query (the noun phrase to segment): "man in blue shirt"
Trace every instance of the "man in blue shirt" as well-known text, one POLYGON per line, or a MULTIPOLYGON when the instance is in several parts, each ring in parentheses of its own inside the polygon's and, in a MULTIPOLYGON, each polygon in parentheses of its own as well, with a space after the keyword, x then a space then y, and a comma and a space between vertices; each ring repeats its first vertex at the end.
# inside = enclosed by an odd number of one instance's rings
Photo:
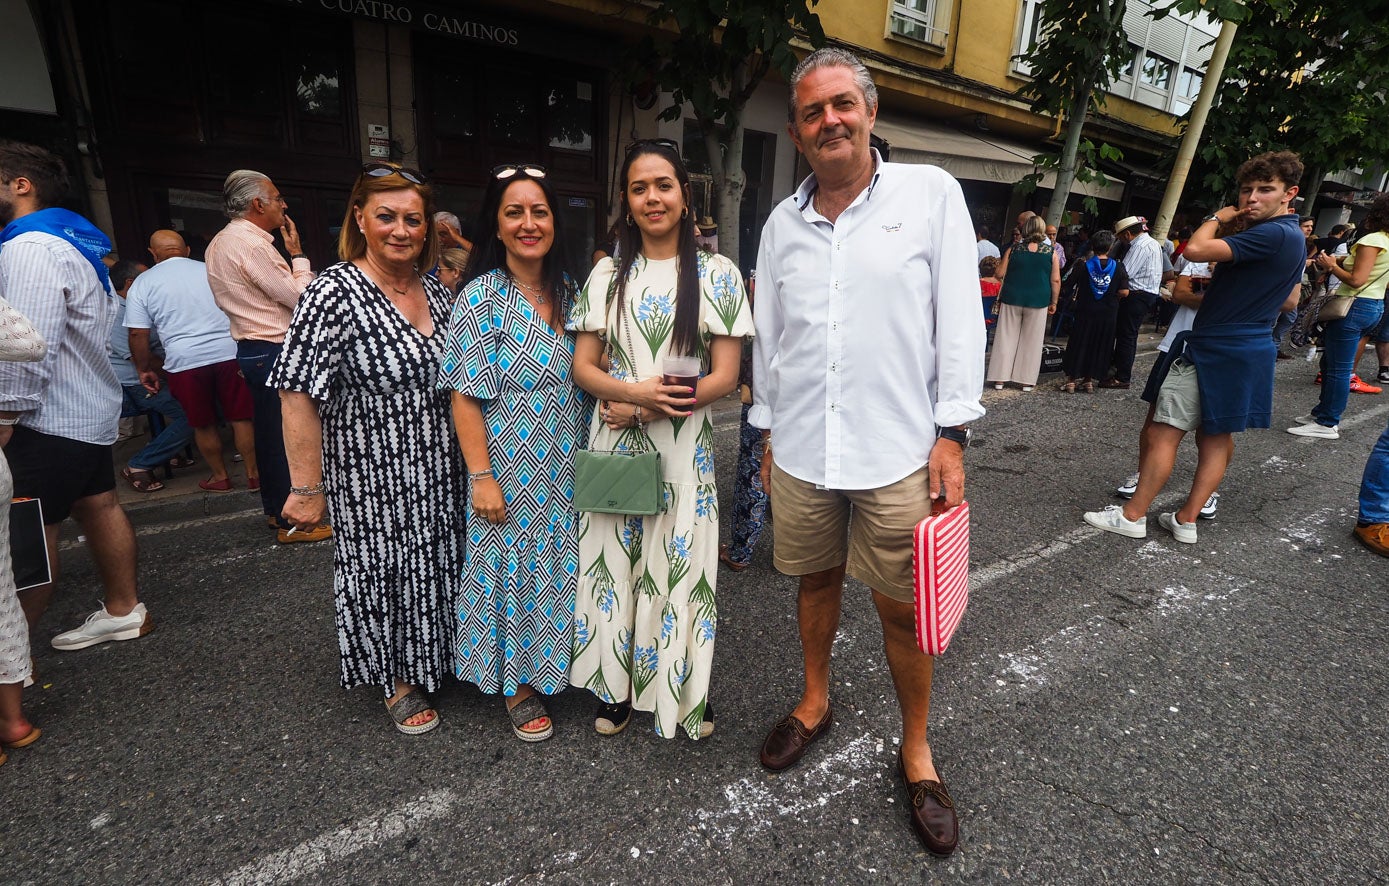
POLYGON ((1197 542, 1196 519, 1203 504, 1220 485, 1234 449, 1233 432, 1269 427, 1272 408, 1273 372, 1277 348, 1268 332, 1280 312, 1296 306, 1307 247, 1296 215, 1288 214, 1288 205, 1297 194, 1304 167, 1296 154, 1287 151, 1262 154, 1244 163, 1238 170, 1239 206, 1227 206, 1206 217, 1193 234, 1183 254, 1190 260, 1216 263, 1201 308, 1184 343, 1174 342, 1173 349, 1182 348, 1154 402, 1154 419, 1143 432, 1139 486, 1128 503, 1084 514, 1085 521, 1096 528, 1133 538, 1146 538, 1146 512, 1170 476, 1181 440, 1188 431, 1197 431, 1198 462, 1189 497, 1177 512, 1160 514, 1159 524, 1182 543, 1197 542), (1245 230, 1223 238, 1216 236, 1216 227, 1238 219, 1245 221, 1245 230))

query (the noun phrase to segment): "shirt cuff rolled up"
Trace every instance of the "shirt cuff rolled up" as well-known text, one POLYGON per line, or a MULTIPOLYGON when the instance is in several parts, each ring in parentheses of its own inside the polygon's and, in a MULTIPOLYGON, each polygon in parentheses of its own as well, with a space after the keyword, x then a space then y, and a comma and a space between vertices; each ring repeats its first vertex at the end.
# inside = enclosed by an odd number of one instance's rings
POLYGON ((771 409, 764 405, 753 404, 748 412, 748 421, 749 425, 765 430, 770 429, 772 416, 771 409))
POLYGON ((955 427, 964 425, 983 417, 985 410, 978 401, 940 401, 935 405, 934 414, 935 424, 939 427, 955 427))

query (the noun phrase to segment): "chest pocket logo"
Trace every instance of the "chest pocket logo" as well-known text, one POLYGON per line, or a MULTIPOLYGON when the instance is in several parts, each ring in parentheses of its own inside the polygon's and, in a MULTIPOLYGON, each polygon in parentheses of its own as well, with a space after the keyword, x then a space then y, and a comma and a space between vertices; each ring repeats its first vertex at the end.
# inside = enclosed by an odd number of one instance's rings
POLYGON ((881 226, 885 233, 895 233, 900 231, 903 226, 901 222, 891 224, 885 224, 881 226))

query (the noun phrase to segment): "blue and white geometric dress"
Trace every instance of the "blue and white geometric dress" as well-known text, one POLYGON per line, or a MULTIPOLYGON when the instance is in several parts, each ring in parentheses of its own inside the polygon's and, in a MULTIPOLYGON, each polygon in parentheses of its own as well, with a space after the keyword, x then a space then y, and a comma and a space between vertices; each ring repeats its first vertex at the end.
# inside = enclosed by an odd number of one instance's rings
MULTIPOLYGON (((572 507, 575 453, 581 440, 583 400, 571 379, 575 336, 550 328, 506 274, 493 270, 469 284, 455 302, 442 368, 441 385, 481 401, 491 467, 505 497, 506 520, 498 525, 474 515, 468 519, 464 574, 457 612, 454 665, 457 678, 476 684, 484 693, 513 695, 523 683, 548 696, 568 686, 577 575, 577 520, 572 507)), ((566 278, 565 305, 572 301, 573 283, 566 278)))

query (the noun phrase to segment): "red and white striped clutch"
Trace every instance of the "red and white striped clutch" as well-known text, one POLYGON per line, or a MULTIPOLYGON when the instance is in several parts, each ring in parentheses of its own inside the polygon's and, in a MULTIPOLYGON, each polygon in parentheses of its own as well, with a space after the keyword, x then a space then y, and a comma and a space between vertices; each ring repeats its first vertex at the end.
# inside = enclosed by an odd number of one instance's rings
POLYGON ((966 501, 949 510, 937 511, 937 507, 943 508, 943 500, 938 500, 931 515, 922 520, 915 528, 913 556, 915 617, 918 646, 928 655, 938 655, 945 651, 965 611, 968 600, 969 538, 969 508, 966 501))

